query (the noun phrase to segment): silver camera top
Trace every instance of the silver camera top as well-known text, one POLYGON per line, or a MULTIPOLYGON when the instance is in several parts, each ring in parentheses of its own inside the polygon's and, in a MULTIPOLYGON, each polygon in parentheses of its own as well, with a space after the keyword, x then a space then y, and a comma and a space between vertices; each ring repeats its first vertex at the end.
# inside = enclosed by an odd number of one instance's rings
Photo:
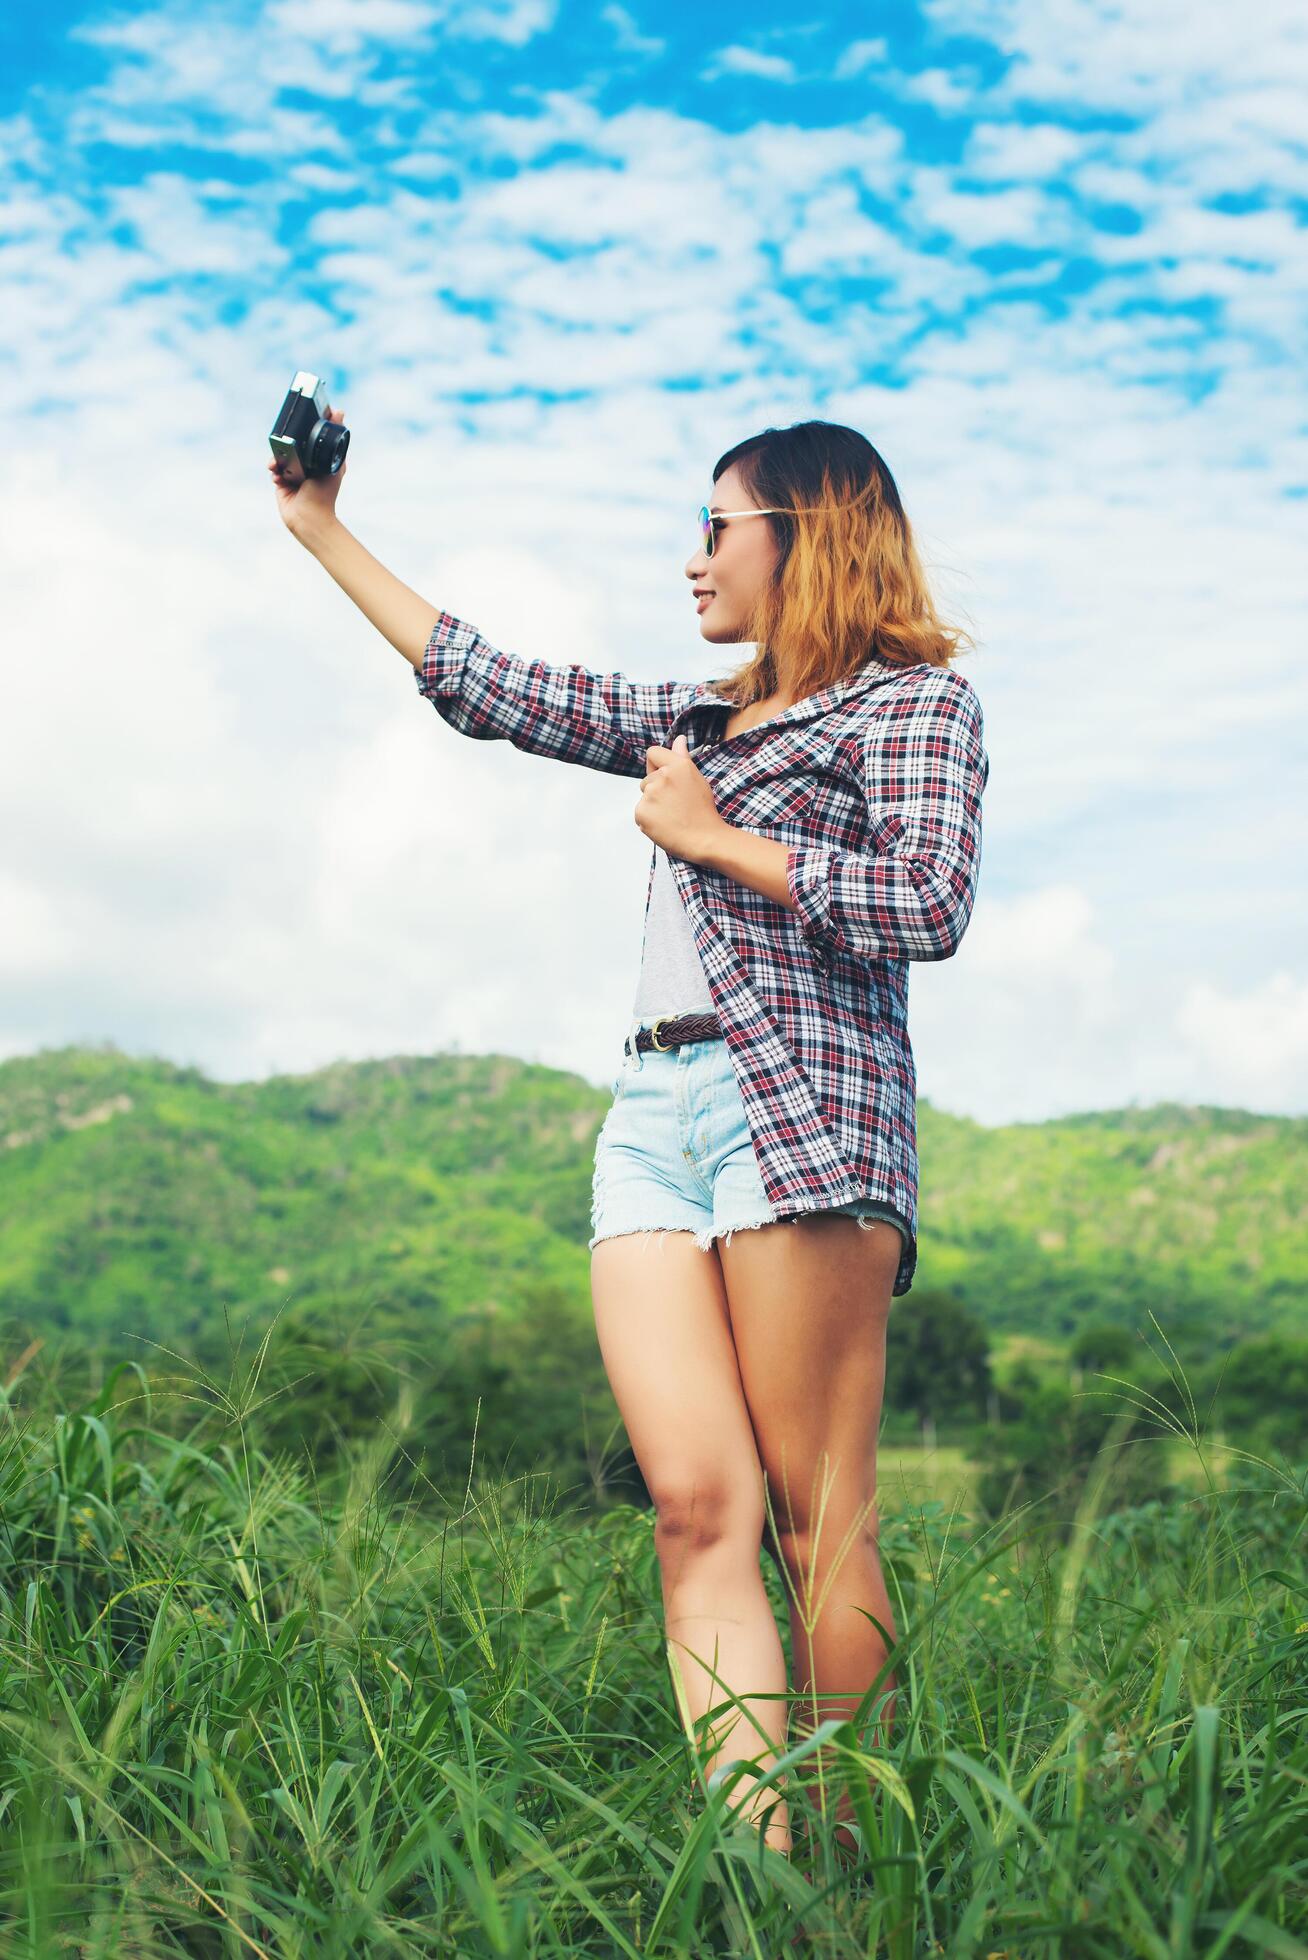
POLYGON ((328 409, 327 393, 324 381, 308 371, 297 371, 291 384, 290 392, 300 394, 312 400, 316 411, 320 418, 326 416, 328 409))

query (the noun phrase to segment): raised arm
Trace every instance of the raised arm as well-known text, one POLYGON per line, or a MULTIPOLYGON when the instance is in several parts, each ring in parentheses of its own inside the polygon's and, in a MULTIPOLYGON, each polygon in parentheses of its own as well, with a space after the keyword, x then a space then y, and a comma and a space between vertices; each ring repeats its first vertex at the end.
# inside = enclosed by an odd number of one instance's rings
POLYGON ((941 960, 954 954, 969 922, 979 873, 981 845, 981 799, 989 774, 980 701, 968 680, 950 670, 933 670, 920 687, 899 693, 871 714, 860 752, 871 848, 866 854, 827 847, 792 847, 787 854, 787 886, 803 932, 814 944, 866 959, 941 960))
POLYGON ((375 558, 335 515, 333 489, 316 481, 291 494, 278 488, 287 525, 376 627, 413 665, 418 689, 453 728, 477 740, 506 740, 524 751, 623 776, 640 777, 645 773, 647 747, 662 742, 677 710, 696 693, 696 682, 633 680, 620 673, 596 674, 577 664, 555 664, 516 658, 493 647, 469 624, 422 599, 375 558))
POLYGON ((476 740, 505 740, 527 752, 618 775, 641 778, 645 773, 647 747, 663 742, 670 722, 697 690, 694 682, 633 680, 620 673, 597 674, 578 664, 553 664, 514 657, 493 647, 470 623, 441 612, 432 631, 417 676, 418 688, 452 727, 476 740))
POLYGON ((333 517, 308 530, 302 539, 306 546, 378 630, 412 663, 420 671, 425 647, 439 612, 386 568, 353 536, 339 519, 333 517))
MULTIPOLYGON (((317 559, 371 622, 418 670, 439 611, 390 572, 349 532, 336 514, 336 503, 349 469, 348 459, 336 474, 290 482, 278 456, 267 462, 280 518, 295 539, 317 559)), ((343 406, 330 410, 329 420, 343 422, 343 406)))

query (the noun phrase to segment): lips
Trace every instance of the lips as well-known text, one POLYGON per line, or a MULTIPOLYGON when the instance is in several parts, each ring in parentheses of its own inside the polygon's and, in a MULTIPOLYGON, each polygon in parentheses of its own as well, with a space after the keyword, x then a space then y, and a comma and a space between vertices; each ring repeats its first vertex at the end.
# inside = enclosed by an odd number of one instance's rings
POLYGON ((700 596, 697 602, 697 612, 702 613, 715 595, 715 593, 705 593, 700 596))

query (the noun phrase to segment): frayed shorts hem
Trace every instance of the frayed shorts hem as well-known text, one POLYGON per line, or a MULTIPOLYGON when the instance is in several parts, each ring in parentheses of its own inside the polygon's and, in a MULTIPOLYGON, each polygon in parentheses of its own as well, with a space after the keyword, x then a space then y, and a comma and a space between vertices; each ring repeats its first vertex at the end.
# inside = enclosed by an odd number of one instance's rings
MULTIPOLYGON (((700 1231, 687 1226, 617 1227, 597 1233, 588 1242, 588 1250, 607 1240, 620 1237, 637 1237, 652 1239, 674 1232, 683 1232, 692 1237, 698 1249, 710 1252, 718 1239, 729 1245, 734 1232, 759 1229, 770 1224, 797 1224, 801 1218, 830 1215, 849 1215, 848 1211, 833 1207, 828 1211, 802 1213, 778 1219, 774 1214, 728 1226, 712 1226, 700 1231)), ((899 1233, 893 1220, 873 1215, 857 1216, 860 1229, 869 1231, 881 1224, 889 1224, 899 1233)))
POLYGON ((879 1223, 892 1225, 907 1249, 911 1232, 899 1208, 876 1196, 779 1211, 768 1201, 730 1055, 721 1040, 704 1040, 665 1051, 629 1052, 613 1084, 613 1102, 596 1142, 588 1250, 610 1238, 637 1236, 650 1252, 669 1231, 689 1235, 700 1251, 729 1243, 735 1233, 832 1213, 857 1217, 861 1229, 870 1233, 879 1223))
POLYGON ((770 1214, 765 1217, 730 1226, 711 1226, 701 1231, 687 1226, 618 1227, 598 1233, 589 1240, 588 1249, 593 1250, 595 1245, 615 1237, 638 1237, 650 1239, 663 1236, 671 1232, 683 1232, 692 1237, 699 1250, 711 1251, 716 1240, 721 1239, 728 1243, 734 1232, 755 1229, 778 1221, 770 1214))

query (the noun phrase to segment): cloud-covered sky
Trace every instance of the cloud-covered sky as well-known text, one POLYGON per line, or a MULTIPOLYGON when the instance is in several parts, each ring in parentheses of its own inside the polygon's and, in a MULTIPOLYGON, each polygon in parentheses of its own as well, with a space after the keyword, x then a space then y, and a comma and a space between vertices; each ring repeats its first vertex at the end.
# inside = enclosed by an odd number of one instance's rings
POLYGON ((561 0, 274 0, 212 7, 12 9, 0 29, 0 543, 5 671, 0 743, 0 1056, 103 1038, 237 1080, 392 1052, 511 1052, 608 1083, 632 1011, 650 847, 632 818, 640 786, 459 738, 416 693, 412 671, 280 525, 266 471, 267 429, 297 366, 325 372, 354 432, 341 517, 405 582, 512 651, 647 676, 708 677, 722 656, 700 638, 684 570, 716 456, 755 429, 816 416, 860 428, 893 468, 944 610, 979 642, 959 663, 982 697, 990 762, 978 904, 955 959, 912 969, 910 1019, 922 1096, 988 1124, 1165 1098, 1300 1113, 1308 1106, 1308 943, 1304 899, 1308 453, 1305 426, 1308 17, 1290 0, 1196 10, 1175 0, 929 0, 879 9, 570 5, 561 0))

